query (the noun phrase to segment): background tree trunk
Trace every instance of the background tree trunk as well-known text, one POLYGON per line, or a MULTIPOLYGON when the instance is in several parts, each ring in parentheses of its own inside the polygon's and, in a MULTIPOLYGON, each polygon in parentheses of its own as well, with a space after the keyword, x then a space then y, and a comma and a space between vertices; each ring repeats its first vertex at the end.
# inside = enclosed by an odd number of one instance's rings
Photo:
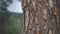
POLYGON ((23 33, 21 34, 59 34, 60 28, 59 29, 60 23, 60 15, 59 17, 60 12, 58 6, 59 6, 58 2, 59 4, 58 0, 22 0, 22 4, 23 14, 23 31, 22 29, 23 33))

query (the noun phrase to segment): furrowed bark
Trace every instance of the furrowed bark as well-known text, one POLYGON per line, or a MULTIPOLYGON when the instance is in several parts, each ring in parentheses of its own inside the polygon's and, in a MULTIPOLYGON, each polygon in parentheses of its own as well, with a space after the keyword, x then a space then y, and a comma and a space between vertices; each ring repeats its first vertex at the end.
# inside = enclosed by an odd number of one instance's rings
POLYGON ((59 34, 59 33, 60 28, 59 30, 60 23, 60 17, 59 13, 60 13, 59 9, 60 9, 58 6, 59 6, 58 0, 21 0, 23 1, 22 6, 23 10, 26 10, 24 11, 23 12, 23 18, 24 16, 23 23, 23 34, 59 34))

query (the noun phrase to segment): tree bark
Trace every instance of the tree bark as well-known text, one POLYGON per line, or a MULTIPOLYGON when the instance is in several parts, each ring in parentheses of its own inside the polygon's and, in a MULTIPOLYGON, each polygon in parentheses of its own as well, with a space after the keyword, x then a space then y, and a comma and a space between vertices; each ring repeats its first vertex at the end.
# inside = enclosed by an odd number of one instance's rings
POLYGON ((59 32, 58 31, 60 30, 59 27, 60 26, 59 22, 60 23, 60 17, 59 14, 60 14, 60 12, 58 7, 59 5, 58 5, 58 1, 57 0, 22 0, 22 9, 23 9, 23 25, 22 26, 23 26, 23 30, 22 30, 23 31, 22 34, 59 34, 59 32), (59 30, 58 29, 59 29, 59 30), (57 32, 58 32, 58 33, 57 32))

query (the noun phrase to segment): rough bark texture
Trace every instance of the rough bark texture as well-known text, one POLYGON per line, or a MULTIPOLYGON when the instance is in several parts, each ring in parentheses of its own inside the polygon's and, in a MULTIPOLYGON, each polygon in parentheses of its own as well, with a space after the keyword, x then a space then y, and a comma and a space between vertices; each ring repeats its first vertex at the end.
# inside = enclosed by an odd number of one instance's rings
POLYGON ((23 14, 23 28, 22 32, 23 30, 22 34, 60 34, 60 27, 59 29, 60 23, 60 14, 59 7, 58 8, 59 4, 60 1, 58 0, 22 0, 22 4, 23 14), (59 2, 58 3, 58 1, 59 1, 59 2))

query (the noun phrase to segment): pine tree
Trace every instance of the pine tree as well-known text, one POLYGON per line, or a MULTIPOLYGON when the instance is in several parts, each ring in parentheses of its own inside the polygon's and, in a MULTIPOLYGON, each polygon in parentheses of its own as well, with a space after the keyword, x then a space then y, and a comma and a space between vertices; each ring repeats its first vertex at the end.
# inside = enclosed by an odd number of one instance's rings
POLYGON ((59 8, 58 6, 60 6, 59 3, 60 1, 58 3, 58 0, 22 0, 22 9, 23 9, 23 25, 22 26, 23 26, 23 29, 22 29, 22 34, 59 34, 59 31, 60 29, 59 29, 60 23, 59 22, 60 22, 60 18, 59 18, 60 16, 59 15, 60 14, 60 11, 58 10, 59 8), (59 29, 59 30, 58 30, 59 29))

